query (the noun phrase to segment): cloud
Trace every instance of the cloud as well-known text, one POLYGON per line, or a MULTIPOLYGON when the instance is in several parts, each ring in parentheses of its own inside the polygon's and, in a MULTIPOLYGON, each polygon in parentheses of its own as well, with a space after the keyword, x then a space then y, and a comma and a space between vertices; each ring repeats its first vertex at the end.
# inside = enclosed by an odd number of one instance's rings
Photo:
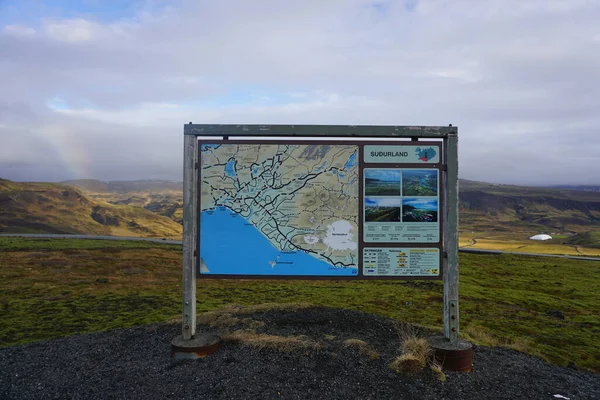
POLYGON ((418 209, 423 209, 428 210, 437 211, 438 207, 438 201, 434 200, 414 198, 403 198, 402 201, 402 205, 409 205, 414 207, 418 209))
POLYGON ((382 169, 365 169, 365 177, 368 178, 381 180, 383 181, 400 182, 400 170, 382 169))
POLYGON ((82 19, 73 19, 59 22, 48 23, 45 27, 45 32, 47 36, 53 39, 72 43, 81 42, 89 42, 97 38, 98 34, 102 31, 101 27, 96 23, 82 19))
POLYGON ((30 37, 35 35, 37 31, 33 28, 17 24, 10 24, 2 27, 2 33, 10 36, 19 37, 30 37))
POLYGON ((383 198, 373 197, 366 197, 365 202, 367 206, 388 207, 400 207, 401 203, 401 197, 387 197, 383 198))
POLYGON ((534 2, 516 0, 477 2, 462 0, 421 1, 311 0, 299 2, 225 0, 214 2, 179 1, 142 3, 124 13, 59 12, 38 7, 15 14, 0 29, 0 140, 0 176, 13 177, 15 169, 1 167, 16 158, 29 167, 33 181, 46 174, 50 164, 70 166, 53 175, 70 177, 74 170, 103 179, 116 179, 125 173, 141 179, 166 176, 181 180, 182 123, 243 123, 445 125, 459 126, 460 177, 494 182, 533 184, 568 183, 600 183, 591 165, 597 164, 600 145, 597 135, 600 124, 600 79, 599 4, 583 0, 534 2), (67 145, 73 139, 86 157, 64 157, 71 161, 52 161, 52 153, 33 143, 46 143, 51 148, 67 145), (145 160, 165 160, 158 169, 145 160))

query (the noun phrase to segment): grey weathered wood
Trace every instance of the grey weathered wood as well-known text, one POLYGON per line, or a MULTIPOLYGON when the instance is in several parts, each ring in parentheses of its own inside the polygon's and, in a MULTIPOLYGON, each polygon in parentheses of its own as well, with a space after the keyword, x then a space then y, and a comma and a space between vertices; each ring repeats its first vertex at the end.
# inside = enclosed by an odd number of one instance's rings
POLYGON ((380 137, 433 138, 442 138, 457 132, 457 128, 450 126, 383 126, 349 125, 232 125, 196 124, 185 124, 184 129, 184 135, 203 136, 229 136, 233 137, 264 136, 328 137, 380 137))
POLYGON ((444 248, 443 271, 444 287, 444 336, 452 344, 458 343, 459 330, 458 315, 458 145, 458 127, 420 126, 363 126, 319 125, 229 125, 185 124, 184 129, 185 140, 184 161, 184 209, 183 322, 183 337, 188 340, 195 335, 196 323, 196 261, 194 253, 198 239, 198 218, 196 214, 197 188, 197 172, 194 167, 198 154, 198 136, 211 137, 280 137, 285 136, 308 137, 323 137, 372 138, 376 137, 399 138, 432 138, 443 139, 443 155, 446 168, 442 173, 442 185, 444 189, 444 248))
POLYGON ((459 205, 458 196, 458 135, 456 133, 448 135, 444 142, 444 158, 447 169, 443 175, 445 178, 445 193, 446 207, 444 239, 444 248, 445 252, 443 277, 444 281, 444 336, 452 343, 457 343, 459 335, 458 282, 459 284, 458 265, 458 209, 459 205))
POLYGON ((198 152, 198 139, 194 136, 184 136, 183 201, 183 283, 182 332, 184 340, 190 340, 195 336, 196 326, 196 258, 195 253, 198 228, 198 224, 196 208, 197 196, 197 186, 198 186, 196 165, 198 152))

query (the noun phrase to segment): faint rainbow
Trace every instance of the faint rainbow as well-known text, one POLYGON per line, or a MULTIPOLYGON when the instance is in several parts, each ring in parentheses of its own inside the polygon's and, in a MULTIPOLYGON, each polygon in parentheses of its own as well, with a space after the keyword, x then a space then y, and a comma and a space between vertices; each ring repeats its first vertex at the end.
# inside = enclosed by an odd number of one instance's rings
MULTIPOLYGON (((41 133, 47 147, 53 151, 56 158, 62 166, 74 178, 91 178, 91 166, 92 162, 89 151, 85 144, 84 137, 77 129, 70 126, 66 127, 62 127, 57 125, 43 127, 41 133)), ((60 96, 56 96, 47 103, 47 107, 56 114, 67 118, 71 117, 72 111, 68 104, 60 96)))

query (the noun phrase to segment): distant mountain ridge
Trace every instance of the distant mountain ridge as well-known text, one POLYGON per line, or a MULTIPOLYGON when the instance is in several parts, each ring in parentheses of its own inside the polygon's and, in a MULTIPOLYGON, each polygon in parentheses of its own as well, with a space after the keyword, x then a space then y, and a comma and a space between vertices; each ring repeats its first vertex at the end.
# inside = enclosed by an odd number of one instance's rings
POLYGON ((179 182, 163 180, 112 181, 105 182, 93 179, 80 179, 60 182, 75 187, 84 191, 86 195, 95 200, 99 200, 116 205, 127 205, 141 207, 152 212, 167 217, 181 225, 183 218, 183 201, 182 197, 183 187, 183 183, 179 182))
POLYGON ((124 181, 102 181, 94 179, 79 179, 59 182, 63 184, 74 186, 87 191, 101 193, 108 193, 113 192, 120 193, 143 192, 159 192, 167 190, 179 191, 183 191, 183 183, 181 182, 162 180, 146 180, 124 181))
POLYGON ((552 186, 548 186, 548 188, 557 189, 575 190, 582 191, 587 191, 600 192, 600 185, 554 185, 552 186))
POLYGON ((525 236, 536 233, 551 233, 568 236, 563 240, 567 243, 600 247, 600 192, 547 188, 492 184, 461 179, 459 192, 460 202, 460 230, 466 232, 503 233, 525 236))
MULTIPOLYGON (((460 179, 460 227, 461 234, 470 237, 480 237, 487 234, 495 234, 525 238, 538 233, 551 233, 564 237, 563 241, 568 244, 596 247, 600 248, 600 192, 567 188, 532 187, 486 183, 460 179)), ((149 213, 168 218, 181 225, 182 217, 182 182, 154 180, 104 182, 99 180, 86 179, 63 182, 59 184, 35 184, 39 185, 51 185, 69 188, 66 184, 75 186, 64 201, 70 204, 77 193, 95 206, 102 204, 104 208, 133 206, 134 209, 144 208, 149 213)), ((95 216, 105 226, 115 222, 110 213, 103 212, 106 217, 95 216)), ((0 201, 0 210, 4 204, 0 201)), ((103 215, 102 211, 96 215, 103 215)))

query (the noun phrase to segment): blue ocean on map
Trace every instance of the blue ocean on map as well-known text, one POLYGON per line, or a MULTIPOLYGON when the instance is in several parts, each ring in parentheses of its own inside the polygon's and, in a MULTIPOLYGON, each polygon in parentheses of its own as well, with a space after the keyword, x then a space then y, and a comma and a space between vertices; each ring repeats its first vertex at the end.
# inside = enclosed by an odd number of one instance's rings
POLYGON ((201 252, 200 256, 203 260, 210 274, 274 275, 304 275, 349 276, 356 275, 357 268, 337 268, 302 251, 298 252, 282 253, 278 250, 252 225, 242 217, 224 207, 218 207, 214 210, 201 212, 200 234, 201 252), (271 267, 270 261, 276 261, 275 267, 271 267))

